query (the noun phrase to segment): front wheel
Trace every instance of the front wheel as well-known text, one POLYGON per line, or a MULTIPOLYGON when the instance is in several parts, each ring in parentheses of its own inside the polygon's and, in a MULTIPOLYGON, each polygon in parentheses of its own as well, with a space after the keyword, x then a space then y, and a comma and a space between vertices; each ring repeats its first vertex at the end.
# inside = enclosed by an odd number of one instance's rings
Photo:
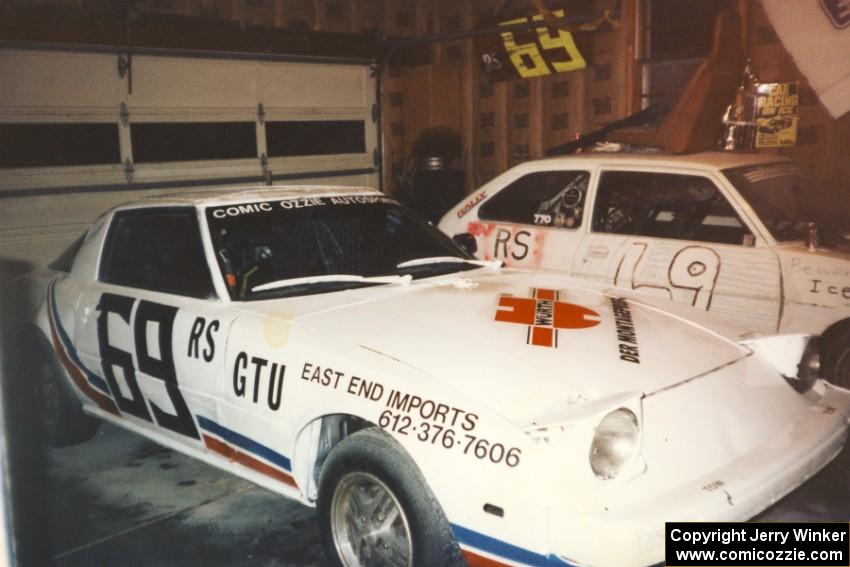
POLYGON ((825 378, 830 382, 841 387, 850 388, 850 328, 845 328, 829 338, 828 342, 823 350, 821 374, 825 378))
POLYGON ((430 567, 459 566, 464 564, 445 515, 415 464, 394 440, 376 428, 368 428, 343 439, 331 452, 322 470, 319 490, 318 509, 326 554, 333 565, 344 567, 430 567))

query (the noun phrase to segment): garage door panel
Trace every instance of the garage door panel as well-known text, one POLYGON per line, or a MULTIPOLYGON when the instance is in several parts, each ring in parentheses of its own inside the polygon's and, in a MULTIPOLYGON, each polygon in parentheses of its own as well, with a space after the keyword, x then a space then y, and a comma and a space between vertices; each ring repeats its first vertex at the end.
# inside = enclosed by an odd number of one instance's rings
POLYGON ((245 183, 251 182, 258 183, 262 175, 262 169, 258 160, 228 160, 228 162, 181 162, 154 164, 138 164, 134 165, 133 184, 169 183, 173 182, 177 183, 195 180, 200 184, 207 182, 222 184, 238 182, 245 183))
POLYGON ((232 109, 241 107, 255 112, 258 99, 255 84, 257 64, 252 62, 192 59, 168 59, 161 57, 133 57, 133 93, 126 98, 130 107, 153 107, 178 109, 225 108, 232 109))
POLYGON ((313 108, 322 110, 336 108, 362 108, 373 96, 371 92, 372 86, 367 70, 360 66, 332 65, 314 65, 294 63, 251 62, 191 59, 169 60, 158 57, 138 57, 133 58, 133 93, 126 98, 131 105, 142 107, 201 108, 227 107, 232 108, 241 106, 255 111, 258 102, 263 102, 264 106, 291 109, 313 108))
POLYGON ((49 190, 53 188, 63 188, 79 186, 86 187, 106 185, 117 185, 126 183, 126 176, 122 165, 48 168, 19 168, 12 170, 6 170, 0 169, 0 221, 5 221, 7 214, 6 201, 7 195, 11 192, 15 194, 32 190, 34 196, 43 190, 49 190))
POLYGON ((73 54, 73 65, 68 65, 69 59, 65 56, 57 57, 54 52, 15 50, 0 50, 0 67, 3 79, 0 83, 0 108, 19 110, 29 108, 48 107, 55 110, 60 109, 70 112, 83 108, 117 115, 122 95, 126 92, 126 86, 117 74, 117 56, 109 54, 73 54))
POLYGON ((292 109, 307 109, 361 108, 371 105, 371 101, 374 97, 372 83, 368 76, 368 69, 362 67, 334 65, 323 66, 291 65, 278 65, 264 64, 257 78, 257 93, 265 106, 292 109))

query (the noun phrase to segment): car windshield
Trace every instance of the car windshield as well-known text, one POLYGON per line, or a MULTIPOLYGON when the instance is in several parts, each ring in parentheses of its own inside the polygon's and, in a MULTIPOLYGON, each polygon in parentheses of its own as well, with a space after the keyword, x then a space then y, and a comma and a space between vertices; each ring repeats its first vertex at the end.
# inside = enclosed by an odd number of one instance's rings
POLYGON ((372 195, 365 196, 317 197, 234 204, 207 208, 206 213, 211 239, 221 272, 233 300, 248 300, 319 293, 372 285, 403 284, 413 278, 444 274, 480 267, 449 238, 390 198, 372 195))
POLYGON ((802 241, 806 239, 809 223, 816 223, 821 243, 836 245, 844 243, 850 231, 850 219, 847 215, 848 197, 823 185, 804 169, 794 163, 780 162, 729 169, 722 171, 751 206, 777 241, 802 241))

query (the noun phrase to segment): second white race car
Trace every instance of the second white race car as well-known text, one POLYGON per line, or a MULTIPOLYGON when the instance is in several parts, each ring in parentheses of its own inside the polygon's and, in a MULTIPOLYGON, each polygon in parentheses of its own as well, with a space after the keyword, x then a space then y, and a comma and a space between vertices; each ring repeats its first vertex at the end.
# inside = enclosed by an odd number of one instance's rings
POLYGON ((523 163, 497 176, 447 213, 438 226, 450 236, 463 235, 482 259, 498 259, 513 267, 557 270, 581 278, 685 304, 763 334, 804 333, 822 335, 824 375, 843 387, 850 387, 850 226, 848 197, 838 188, 823 185, 796 163, 780 156, 747 152, 708 152, 684 155, 590 152, 523 163))

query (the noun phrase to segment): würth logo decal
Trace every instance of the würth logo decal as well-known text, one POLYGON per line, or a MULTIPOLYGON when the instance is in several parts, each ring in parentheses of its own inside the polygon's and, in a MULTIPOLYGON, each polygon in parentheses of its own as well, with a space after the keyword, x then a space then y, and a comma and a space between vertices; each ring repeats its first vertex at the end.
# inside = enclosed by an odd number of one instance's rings
POLYGON ((531 289, 531 298, 517 297, 505 294, 500 296, 497 310, 495 316, 496 321, 528 325, 527 343, 537 346, 558 347, 558 329, 579 329, 592 327, 599 324, 601 319, 597 312, 582 306, 559 301, 559 292, 554 289, 531 289))

